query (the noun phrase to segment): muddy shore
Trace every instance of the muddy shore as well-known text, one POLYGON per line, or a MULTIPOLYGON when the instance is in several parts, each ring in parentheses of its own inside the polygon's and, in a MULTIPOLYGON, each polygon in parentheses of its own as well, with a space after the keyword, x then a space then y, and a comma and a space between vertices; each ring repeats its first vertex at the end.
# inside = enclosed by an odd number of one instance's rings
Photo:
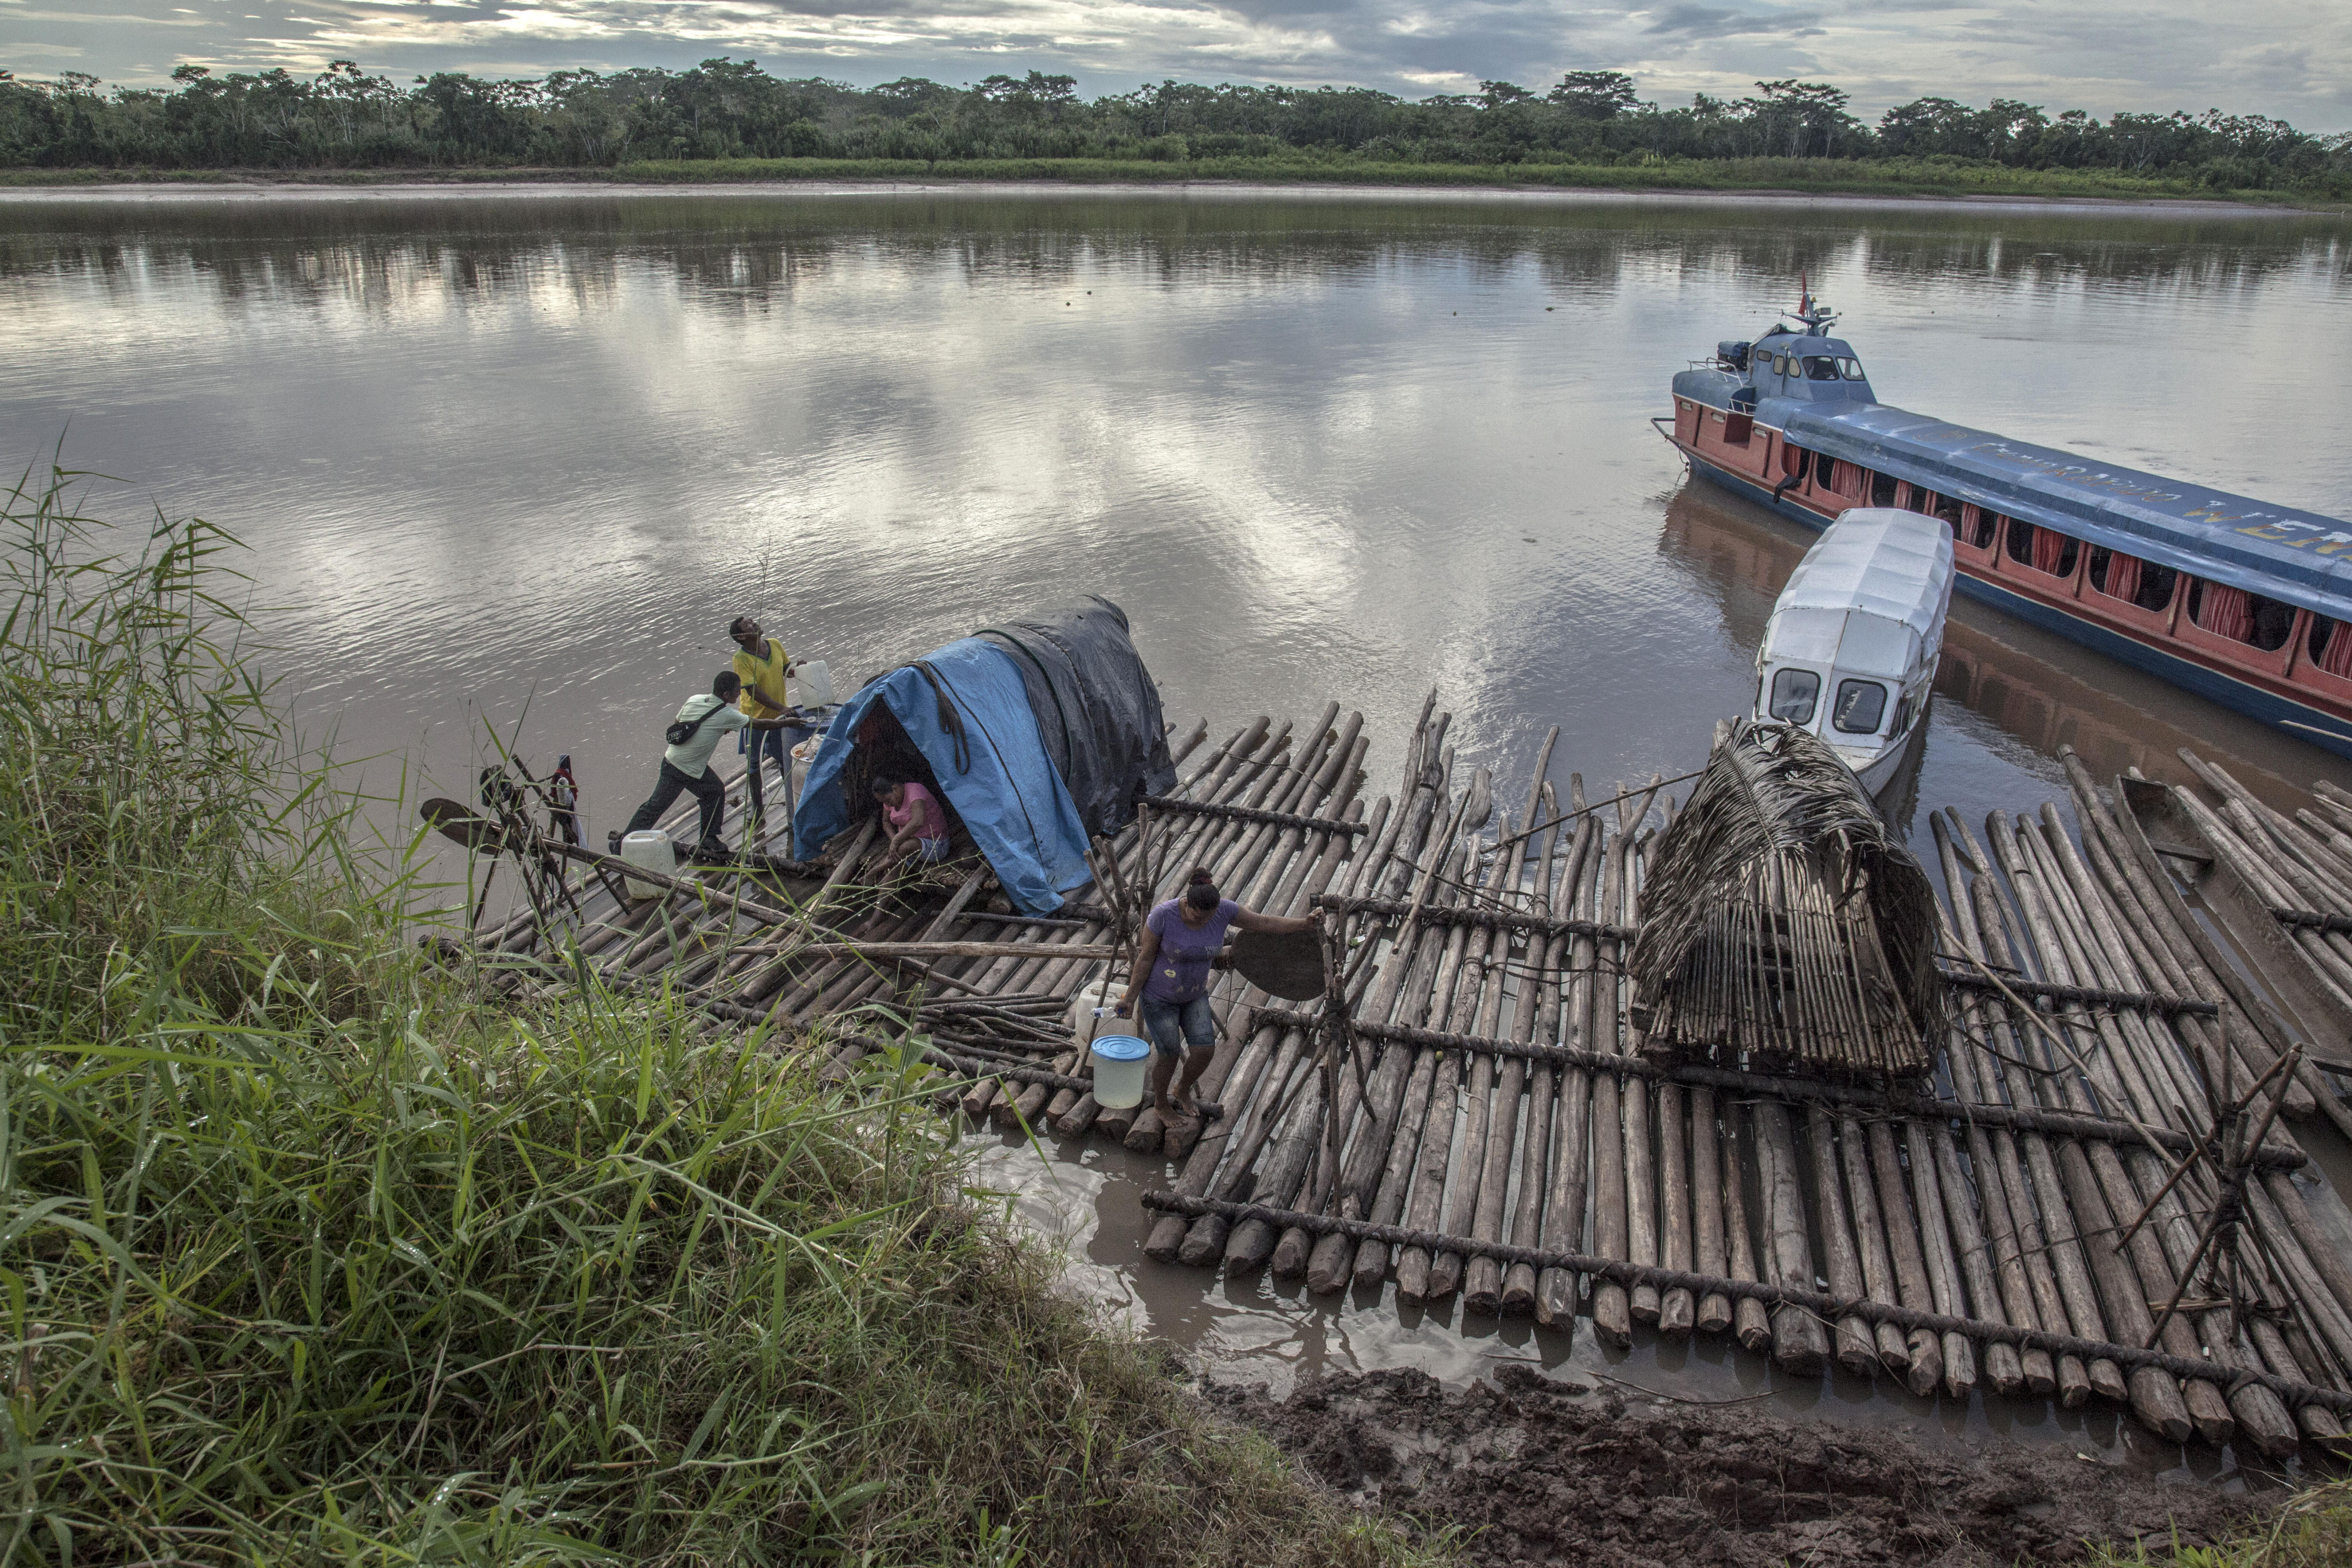
POLYGON ((1779 1418, 1744 1406, 1658 1400, 1608 1386, 1553 1382, 1527 1368, 1504 1366, 1489 1380, 1454 1390, 1413 1369, 1329 1375, 1276 1400, 1260 1388, 1210 1386, 1205 1396, 1232 1418, 1257 1427, 1321 1481, 1349 1500, 1434 1530, 1454 1528, 1471 1561, 1504 1568, 1538 1564, 1806 1564, 1812 1568, 1927 1563, 1948 1568, 2077 1559, 2088 1540, 2201 1545, 2275 1510, 2290 1493, 2284 1485, 2238 1492, 2167 1481, 2055 1450, 1994 1440, 1969 1456, 1929 1450, 1900 1435, 1779 1418))

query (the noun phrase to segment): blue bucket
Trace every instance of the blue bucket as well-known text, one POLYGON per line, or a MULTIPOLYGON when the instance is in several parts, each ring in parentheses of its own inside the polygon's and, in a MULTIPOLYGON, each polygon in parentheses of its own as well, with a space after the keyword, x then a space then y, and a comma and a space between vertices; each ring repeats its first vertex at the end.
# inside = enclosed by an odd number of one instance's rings
POLYGON ((1148 1042, 1131 1035, 1103 1035, 1092 1040, 1089 1054, 1093 1070, 1095 1098, 1099 1107, 1107 1109, 1129 1109, 1139 1104, 1143 1097, 1151 1049, 1148 1042))

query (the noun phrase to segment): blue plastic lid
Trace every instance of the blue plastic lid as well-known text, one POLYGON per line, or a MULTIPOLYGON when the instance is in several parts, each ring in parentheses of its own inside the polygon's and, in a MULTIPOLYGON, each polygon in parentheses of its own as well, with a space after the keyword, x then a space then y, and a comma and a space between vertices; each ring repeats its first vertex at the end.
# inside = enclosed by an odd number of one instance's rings
POLYGON ((1092 1053, 1108 1060, 1119 1061, 1133 1061, 1141 1059, 1149 1055, 1150 1047, 1145 1040, 1132 1036, 1108 1035, 1097 1037, 1092 1043, 1092 1053))

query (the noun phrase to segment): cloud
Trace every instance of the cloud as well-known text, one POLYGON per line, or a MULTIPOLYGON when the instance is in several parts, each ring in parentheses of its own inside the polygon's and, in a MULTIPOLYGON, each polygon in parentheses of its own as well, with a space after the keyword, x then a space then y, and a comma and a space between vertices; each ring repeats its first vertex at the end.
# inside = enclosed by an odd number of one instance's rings
POLYGON ((397 77, 439 69, 530 75, 557 68, 690 65, 714 54, 751 55, 778 75, 821 74, 869 83, 913 74, 960 84, 1002 69, 1071 71, 1087 92, 1115 91, 1160 79, 1366 85, 1415 97, 1500 79, 1540 88, 1569 68, 1626 68, 1645 97, 1684 103, 1692 92, 1745 94, 1756 79, 1793 76, 1843 86, 1865 115, 1928 92, 1979 103, 1996 95, 2099 113, 2208 107, 2273 114, 2319 131, 2352 126, 2352 7, 2338 0, 2237 0, 2225 32, 2214 28, 2210 0, 2142 0, 2127 9, 2085 0, 200 0, 203 8, 83 14, 0 0, 0 63, 80 50, 99 75, 131 80, 132 63, 194 57, 217 68, 316 69, 341 57, 397 77))
POLYGON ((1811 16, 1756 15, 1695 5, 1677 5, 1658 12, 1644 31, 1651 34, 1675 34, 1731 37, 1751 34, 1783 33, 1813 21, 1811 16))

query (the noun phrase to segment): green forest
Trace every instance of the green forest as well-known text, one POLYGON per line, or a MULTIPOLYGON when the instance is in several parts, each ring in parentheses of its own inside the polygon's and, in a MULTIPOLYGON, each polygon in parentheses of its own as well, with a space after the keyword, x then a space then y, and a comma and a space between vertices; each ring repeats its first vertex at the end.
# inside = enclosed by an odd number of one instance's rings
POLYGON ((911 77, 866 89, 824 79, 780 79, 748 59, 713 58, 690 70, 563 71, 528 80, 438 73, 403 84, 344 60, 307 79, 279 68, 249 75, 181 65, 168 88, 111 87, 79 72, 39 81, 0 73, 0 167, 22 171, 620 170, 688 178, 716 173, 830 173, 845 164, 917 165, 944 171, 1047 161, 1218 172, 1258 165, 1288 173, 1410 179, 1440 170, 1481 169, 1520 180, 1559 180, 1568 170, 1624 170, 1608 184, 1887 183, 2000 189, 2133 187, 2190 193, 2273 192, 2333 199, 2352 198, 2352 134, 2315 135, 2257 113, 2089 113, 2000 99, 1979 108, 1929 95, 1888 110, 1873 125, 1849 110, 1850 95, 1829 83, 1762 80, 1754 95, 1667 108, 1642 100, 1626 72, 1570 71, 1546 91, 1490 80, 1477 92, 1407 100, 1365 88, 1161 84, 1087 100, 1068 75, 995 75, 962 88, 911 77), (1710 181, 1708 170, 1748 172, 1710 181))

